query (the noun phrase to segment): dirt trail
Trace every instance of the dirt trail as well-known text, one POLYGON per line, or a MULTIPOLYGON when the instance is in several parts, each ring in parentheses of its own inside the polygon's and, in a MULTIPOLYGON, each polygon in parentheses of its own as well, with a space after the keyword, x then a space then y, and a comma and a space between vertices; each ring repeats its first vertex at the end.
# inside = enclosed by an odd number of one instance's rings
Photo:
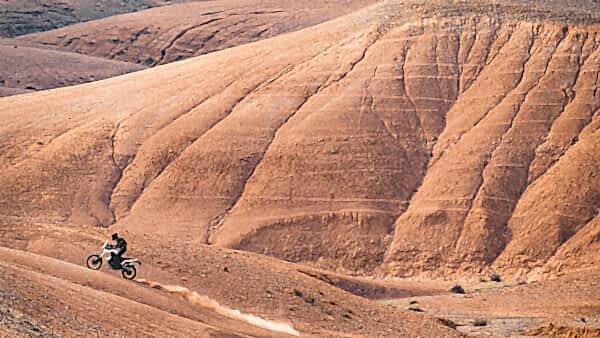
POLYGON ((198 305, 209 308, 218 313, 233 319, 240 320, 262 328, 277 332, 289 334, 296 336, 301 335, 298 331, 294 329, 292 325, 286 323, 270 321, 251 314, 245 314, 238 310, 228 308, 221 305, 216 301, 204 295, 199 294, 196 292, 182 286, 170 285, 161 284, 161 283, 144 279, 136 279, 135 281, 143 285, 146 285, 152 288, 164 291, 182 298, 187 301, 195 305, 198 305))

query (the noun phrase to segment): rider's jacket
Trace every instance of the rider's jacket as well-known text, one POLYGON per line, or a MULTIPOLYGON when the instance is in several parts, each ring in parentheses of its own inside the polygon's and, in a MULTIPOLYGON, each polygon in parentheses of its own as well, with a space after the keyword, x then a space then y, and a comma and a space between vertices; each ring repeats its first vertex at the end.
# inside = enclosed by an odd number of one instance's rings
POLYGON ((127 243, 124 239, 119 237, 116 241, 115 248, 118 248, 119 250, 118 255, 120 255, 124 253, 127 249, 127 243))

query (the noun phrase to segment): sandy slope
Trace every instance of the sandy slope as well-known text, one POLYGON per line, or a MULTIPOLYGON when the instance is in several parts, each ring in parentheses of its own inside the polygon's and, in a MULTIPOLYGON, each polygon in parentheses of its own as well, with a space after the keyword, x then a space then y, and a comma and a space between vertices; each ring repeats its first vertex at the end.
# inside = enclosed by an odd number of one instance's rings
POLYGON ((135 13, 111 17, 71 26, 61 29, 19 37, 24 40, 59 46, 63 49, 79 53, 151 66, 179 60, 271 37, 288 32, 311 26, 348 13, 375 2, 375 0, 303 1, 245 0, 241 1, 219 0, 217 1, 200 1, 155 8, 135 13))
POLYGON ((131 12, 155 6, 170 4, 172 0, 106 0, 102 1, 82 0, 47 0, 43 1, 31 0, 3 0, 0 4, 0 36, 7 37, 48 30, 80 22, 87 21, 118 14, 131 12))
MULTIPOLYGON (((299 271, 306 268, 259 255, 191 244, 185 241, 171 242, 164 239, 124 233, 130 245, 129 255, 139 258, 143 261, 138 277, 160 283, 163 290, 173 286, 179 290, 185 288, 200 297, 192 297, 175 290, 171 293, 153 291, 122 279, 118 273, 104 268, 98 272, 87 270, 82 265, 86 256, 95 251, 109 232, 105 230, 89 230, 40 224, 26 227, 19 233, 9 226, 3 226, 2 245, 26 250, 1 249, 0 262, 58 278, 66 282, 85 286, 94 292, 106 293, 150 306, 177 316, 199 321, 204 325, 249 334, 265 335, 265 331, 248 331, 253 327, 230 318, 230 311, 215 311, 214 303, 202 297, 209 297, 225 307, 272 321, 291 325, 303 334, 322 336, 356 335, 363 336, 456 336, 456 332, 422 315, 392 309, 349 293, 299 271), (34 255, 29 252, 56 257, 57 259, 34 255), (199 309, 195 307, 197 298, 201 300, 199 309), (182 298, 189 301, 181 303, 182 298)), ((28 272, 16 271, 13 278, 28 280, 28 272)), ((48 301, 47 306, 62 311, 61 302, 48 301)), ((34 290, 25 290, 17 299, 26 299, 29 292, 36 294, 34 290)), ((78 302, 66 296, 63 302, 78 302)), ((39 318, 39 314, 32 314, 33 318, 39 318)))
POLYGON ((183 336, 198 335, 206 337, 236 336, 234 332, 244 335, 267 337, 273 337, 281 335, 223 317, 208 309, 192 306, 175 298, 144 288, 106 273, 88 270, 84 267, 23 252, 1 249, 1 258, 0 262, 2 293, 2 306, 16 312, 20 312, 44 325, 45 329, 61 336, 73 336, 81 333, 106 335, 183 336), (19 285, 19 288, 11 288, 10 285, 19 285))
POLYGON ((162 291, 155 291, 121 279, 118 273, 106 270, 92 271, 83 268, 83 260, 110 231, 38 224, 23 228, 20 233, 3 226, 2 245, 20 247, 28 252, 0 247, 0 288, 2 292, 0 327, 10 333, 35 330, 66 335, 81 330, 110 334, 116 332, 143 332, 151 337, 159 333, 185 337, 191 329, 216 336, 226 333, 248 334, 252 336, 281 336, 238 320, 240 313, 225 308, 241 309, 241 317, 250 314, 250 319, 265 318, 256 323, 277 328, 292 326, 302 334, 322 337, 379 336, 437 336, 451 337, 458 333, 440 325, 438 318, 449 319, 463 332, 480 336, 500 336, 517 335, 526 331, 535 334, 537 327, 558 332, 595 332, 600 327, 597 270, 583 270, 554 279, 525 283, 478 283, 461 281, 468 294, 462 295, 451 294, 447 291, 451 284, 432 281, 415 280, 383 281, 351 278, 325 271, 315 271, 310 268, 248 253, 187 244, 183 241, 171 243, 161 239, 124 233, 130 244, 130 255, 141 258, 144 263, 139 270, 140 277, 152 280, 140 283, 162 291), (104 302, 117 306, 125 313, 125 320, 114 322, 110 314, 102 314, 104 302), (342 291, 333 285, 378 299, 377 303, 342 291), (161 324, 154 327, 138 324, 145 320, 161 324), (486 326, 473 325, 478 320, 486 320, 486 326), (410 312, 409 308, 422 309, 422 313, 410 312), (17 283, 23 287, 18 289, 7 287, 17 283), (54 256, 57 260, 39 254, 54 256))
MULTIPOLYGON (((243 2, 235 1, 203 1, 163 7, 124 16, 110 16, 108 11, 102 12, 110 18, 95 20, 83 24, 24 37, 20 39, 0 39, 0 86, 9 88, 2 88, 0 95, 5 96, 22 93, 19 89, 36 90, 60 87, 98 80, 119 75, 150 66, 165 63, 235 46, 310 26, 370 4, 372 0, 330 1, 299 3, 295 1, 273 2, 252 0, 243 2)), ((124 11, 133 6, 154 6, 164 2, 148 1, 144 3, 129 3, 125 6, 113 6, 110 8, 124 11)), ((12 15, 1 11, 2 6, 18 6, 14 3, 0 4, 0 17, 10 21, 12 15)), ((55 10, 61 6, 44 3, 42 12, 55 10)), ((35 4, 22 2, 19 6, 27 7, 35 4)), ((82 11, 91 4, 79 4, 82 11)), ((101 3, 97 9, 111 3, 101 3)))
POLYGON ((21 94, 25 93, 32 92, 32 90, 23 89, 0 86, 0 97, 21 94))
POLYGON ((385 1, 341 18, 292 33, 155 68, 87 84, 0 99, 0 335, 76 335, 81 331, 106 335, 185 336, 283 336, 268 327, 309 335, 339 337, 460 336, 436 317, 450 318, 464 332, 480 335, 548 334, 597 335, 600 324, 598 270, 600 163, 599 29, 596 6, 590 2, 515 2, 385 1), (143 260, 139 283, 125 281, 114 271, 89 271, 82 262, 114 230, 128 238, 131 255, 143 260), (369 275, 471 277, 494 267, 506 280, 498 284, 463 281, 467 295, 449 295, 447 282, 414 279, 377 281, 345 276, 344 272, 369 275), (408 307, 420 307, 425 313, 411 312, 408 307), (529 283, 514 283, 517 278, 529 279, 529 283), (488 326, 475 325, 482 318, 488 326), (224 247, 253 251, 274 257, 224 247))
POLYGON ((122 62, 87 56, 53 49, 33 43, 25 43, 11 39, 0 39, 0 86, 5 87, 2 93, 6 96, 34 90, 40 90, 72 85, 108 78, 143 69, 143 66, 122 62))

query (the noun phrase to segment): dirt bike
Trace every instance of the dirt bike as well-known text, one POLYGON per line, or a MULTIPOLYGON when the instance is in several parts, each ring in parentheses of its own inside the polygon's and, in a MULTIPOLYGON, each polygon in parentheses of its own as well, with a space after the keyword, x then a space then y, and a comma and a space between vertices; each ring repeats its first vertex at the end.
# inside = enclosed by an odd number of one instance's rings
POLYGON ((116 256, 118 249, 109 244, 106 240, 102 247, 102 253, 99 255, 95 254, 88 257, 86 261, 87 267, 94 270, 98 270, 102 267, 104 255, 108 255, 107 261, 112 269, 121 271, 123 278, 130 280, 134 279, 137 273, 135 265, 136 264, 142 265, 140 260, 132 258, 120 258, 116 256))

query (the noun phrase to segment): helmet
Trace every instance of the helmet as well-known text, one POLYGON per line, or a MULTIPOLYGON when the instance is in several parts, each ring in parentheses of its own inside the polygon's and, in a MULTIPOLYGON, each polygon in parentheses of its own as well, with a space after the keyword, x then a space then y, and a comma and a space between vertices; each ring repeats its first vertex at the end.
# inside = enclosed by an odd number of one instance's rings
POLYGON ((119 238, 118 233, 113 233, 111 237, 112 237, 112 240, 117 240, 119 238))

